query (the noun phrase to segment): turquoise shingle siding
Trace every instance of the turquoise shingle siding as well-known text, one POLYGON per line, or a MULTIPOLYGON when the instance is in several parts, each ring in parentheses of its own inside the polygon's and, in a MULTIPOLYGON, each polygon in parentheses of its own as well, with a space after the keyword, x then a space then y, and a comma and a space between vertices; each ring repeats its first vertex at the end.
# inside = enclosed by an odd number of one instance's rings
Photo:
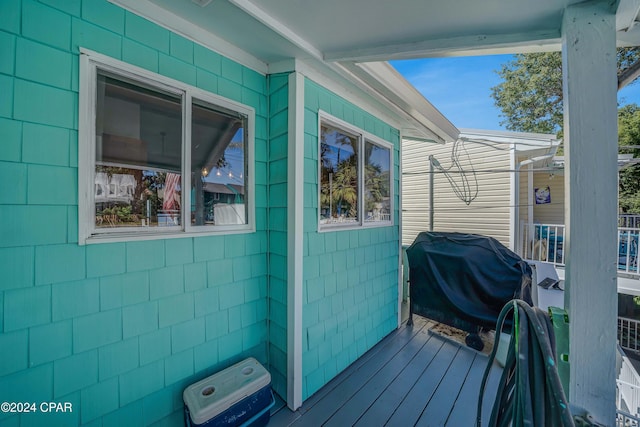
POLYGON ((4 94, 0 99, 0 118, 5 117, 12 117, 13 113, 13 104, 14 92, 13 79, 8 76, 0 74, 0 93, 4 94))
MULTIPOLYGON (((0 117, 0 140, 2 140, 2 144, 0 144, 0 161, 11 161, 18 162, 21 160, 22 144, 22 123, 12 120, 0 117)), ((9 77, 0 74, 0 82, 2 81, 3 77, 9 81, 9 77)), ((1 104, 4 101, 0 101, 1 104)))
MULTIPOLYGON (((158 51, 130 39, 124 39, 122 43, 122 60, 127 63, 141 67, 153 72, 158 72, 159 64, 159 55, 158 51)), ((199 68, 196 72, 201 72, 199 68)))
POLYGON ((398 242, 399 234, 398 219, 399 131, 315 83, 306 79, 305 88, 304 238, 303 347, 303 400, 310 396, 397 326, 398 260, 398 242), (395 209, 393 225, 388 227, 322 232, 318 233, 318 113, 319 109, 394 144, 395 209))
MULTIPOLYGON (((21 23, 21 37, 35 40, 47 45, 68 51, 70 47, 71 39, 71 24, 72 16, 64 12, 35 1, 25 1, 19 2, 12 0, 8 3, 21 3, 22 11, 22 19, 17 21, 21 23)), ((20 9, 19 4, 15 8, 20 9)))
POLYGON ((25 123, 23 127, 22 148, 22 161, 26 163, 68 167, 70 162, 69 150, 71 134, 71 131, 67 129, 41 125, 32 123, 25 123))
MULTIPOLYGON (((104 0, 0 0, 0 273, 0 401, 72 402, 72 414, 0 414, 1 425, 177 425, 182 423, 182 391, 189 384, 250 355, 269 366, 274 390, 285 398, 287 390, 288 209, 289 75, 285 73, 266 77, 104 0), (255 138, 256 233, 100 244, 79 246, 78 238, 78 132, 79 51, 80 46, 235 100, 256 109, 255 138)), ((304 120, 303 209, 303 400, 312 394, 396 327, 397 303, 399 131, 311 81, 306 79, 304 120), (320 109, 394 144, 395 226, 318 233, 318 114, 320 109)))
POLYGON ((72 402, 72 414, 0 414, 1 426, 63 425, 112 426, 182 423, 182 391, 187 385, 250 355, 268 364, 268 246, 269 170, 267 78, 104 0, 0 0, 0 288, 0 401, 72 402), (256 200, 257 233, 103 244, 78 246, 78 154, 78 87, 79 47, 86 48, 252 106, 256 111, 256 200))

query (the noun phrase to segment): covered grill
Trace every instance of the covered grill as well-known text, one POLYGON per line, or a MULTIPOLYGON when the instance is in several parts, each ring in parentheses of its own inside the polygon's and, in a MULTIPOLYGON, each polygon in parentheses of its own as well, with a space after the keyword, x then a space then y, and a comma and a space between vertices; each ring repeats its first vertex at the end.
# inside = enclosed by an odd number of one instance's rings
MULTIPOLYGON (((406 252, 410 271, 410 308, 411 312, 471 333, 477 333, 479 328, 494 329, 501 310, 506 303, 515 298, 522 299, 531 304, 531 269, 526 262, 495 239, 490 237, 480 235, 442 232, 421 232, 406 252)), ((467 344, 474 347, 470 342, 468 337, 467 344)))

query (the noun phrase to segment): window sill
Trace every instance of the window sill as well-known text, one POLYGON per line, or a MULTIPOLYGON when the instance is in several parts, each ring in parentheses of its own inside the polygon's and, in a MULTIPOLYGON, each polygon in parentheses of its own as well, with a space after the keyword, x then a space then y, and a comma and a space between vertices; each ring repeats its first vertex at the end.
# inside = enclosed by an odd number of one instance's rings
POLYGON ((396 225, 390 221, 388 222, 366 222, 362 224, 358 223, 348 224, 333 223, 331 224, 318 224, 318 233, 343 231, 364 230, 375 228, 390 227, 396 225))
POLYGON ((247 234, 256 232, 255 227, 249 226, 243 226, 242 228, 238 227, 221 227, 215 230, 199 231, 181 231, 151 232, 107 233, 95 234, 83 239, 79 239, 79 245, 87 245, 107 243, 115 243, 156 240, 163 240, 183 238, 191 238, 235 234, 247 234))

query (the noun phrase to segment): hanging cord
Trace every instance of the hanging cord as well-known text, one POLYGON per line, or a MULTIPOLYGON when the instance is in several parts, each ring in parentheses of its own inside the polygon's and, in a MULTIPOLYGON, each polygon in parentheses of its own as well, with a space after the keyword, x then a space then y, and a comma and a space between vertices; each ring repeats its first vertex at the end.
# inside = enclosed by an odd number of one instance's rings
MULTIPOLYGON (((554 426, 571 427, 575 426, 558 374, 555 359, 555 339, 550 319, 544 311, 530 306, 524 301, 514 299, 504 306, 497 321, 496 338, 503 329, 505 320, 508 314, 513 311, 512 337, 502 375, 499 382, 495 401, 488 427, 517 426, 554 426)), ((482 380, 477 410, 476 426, 481 427, 483 401, 485 386, 495 358, 498 347, 496 343, 491 354, 482 380)))
POLYGON ((476 173, 472 165, 470 156, 464 145, 463 140, 458 140, 453 143, 451 155, 451 166, 445 169, 433 155, 432 160, 433 166, 443 173, 449 182, 452 189, 455 195, 466 204, 468 205, 478 196, 478 183, 476 173), (463 149, 471 168, 471 174, 473 178, 473 184, 469 181, 468 173, 462 166, 460 159, 460 151, 463 149), (458 174, 460 183, 455 180, 450 170, 454 169, 453 173, 458 174))

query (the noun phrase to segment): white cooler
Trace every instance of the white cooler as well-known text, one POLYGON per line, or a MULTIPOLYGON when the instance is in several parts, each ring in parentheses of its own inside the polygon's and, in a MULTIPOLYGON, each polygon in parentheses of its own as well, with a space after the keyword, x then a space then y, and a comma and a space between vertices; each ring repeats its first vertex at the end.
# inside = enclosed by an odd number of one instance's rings
POLYGON ((185 422, 187 427, 250 426, 265 426, 269 421, 270 415, 269 411, 275 402, 271 390, 271 375, 255 358, 248 358, 228 368, 187 387, 182 394, 185 405, 185 422))

